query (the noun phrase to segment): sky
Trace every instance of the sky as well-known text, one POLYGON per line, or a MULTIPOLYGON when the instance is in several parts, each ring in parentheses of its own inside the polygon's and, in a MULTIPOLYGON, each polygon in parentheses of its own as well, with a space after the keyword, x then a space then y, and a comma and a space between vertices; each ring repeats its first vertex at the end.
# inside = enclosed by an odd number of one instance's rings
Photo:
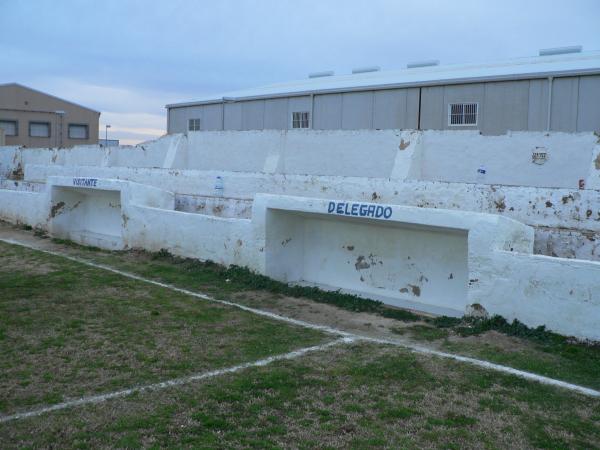
POLYGON ((442 64, 490 61, 537 54, 540 48, 582 45, 585 51, 600 50, 600 0, 499 0, 495 1, 431 0, 408 1, 376 0, 142 0, 0 0, 0 83, 16 82, 101 111, 100 123, 103 137, 105 124, 110 124, 109 137, 130 144, 156 138, 166 132, 166 104, 192 100, 206 95, 304 78, 311 72, 334 70, 337 74, 350 73, 352 68, 376 65, 384 70, 401 68, 411 61, 438 59, 442 64))

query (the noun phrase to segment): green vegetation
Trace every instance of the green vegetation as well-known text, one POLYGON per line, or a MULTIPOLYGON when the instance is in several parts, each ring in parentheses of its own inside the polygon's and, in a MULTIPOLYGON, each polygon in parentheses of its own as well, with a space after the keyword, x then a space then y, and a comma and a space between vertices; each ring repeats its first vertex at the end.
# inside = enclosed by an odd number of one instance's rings
POLYGON ((336 306, 350 311, 374 313, 388 318, 405 321, 421 321, 424 317, 405 310, 390 307, 379 301, 364 298, 338 291, 325 291, 315 287, 289 285, 256 273, 246 268, 233 265, 226 267, 213 262, 175 256, 164 249, 154 253, 137 250, 129 252, 106 252, 93 247, 86 247, 60 239, 52 239, 56 243, 68 246, 99 262, 103 261, 121 269, 130 271, 160 281, 191 289, 202 288, 220 297, 228 293, 244 291, 263 290, 275 294, 312 299, 311 300, 336 306))
POLYGON ((358 344, 348 347, 336 347, 326 352, 317 352, 297 360, 285 361, 219 378, 156 392, 144 393, 94 406, 63 411, 46 416, 0 425, 0 440, 33 447, 47 446, 60 434, 62 447, 95 448, 110 442, 114 447, 191 448, 460 448, 597 448, 600 441, 600 401, 502 374, 494 373, 451 361, 428 358, 392 347, 358 344))
POLYGON ((600 389, 600 345, 580 342, 551 332, 542 327, 530 328, 516 320, 511 323, 499 316, 483 319, 466 317, 458 318, 443 316, 433 318, 415 314, 409 311, 388 307, 380 302, 337 292, 323 291, 312 287, 290 286, 236 266, 227 268, 209 261, 203 262, 194 259, 175 257, 165 250, 155 253, 142 251, 110 252, 87 248, 67 241, 59 241, 80 256, 150 278, 193 290, 208 292, 218 298, 229 298, 232 294, 248 291, 264 291, 272 293, 273 297, 282 296, 308 298, 314 301, 333 305, 350 311, 371 313, 405 322, 414 322, 413 326, 392 328, 393 332, 438 346, 444 350, 485 359, 519 369, 595 388, 600 389), (495 331, 516 340, 498 339, 494 342, 473 339, 495 331))
POLYGON ((28 407, 59 402, 69 397, 109 391, 142 383, 149 383, 236 364, 322 342, 331 338, 320 333, 261 318, 239 310, 205 302, 168 290, 43 253, 16 246, 0 243, 0 383, 0 413, 4 414, 28 407))

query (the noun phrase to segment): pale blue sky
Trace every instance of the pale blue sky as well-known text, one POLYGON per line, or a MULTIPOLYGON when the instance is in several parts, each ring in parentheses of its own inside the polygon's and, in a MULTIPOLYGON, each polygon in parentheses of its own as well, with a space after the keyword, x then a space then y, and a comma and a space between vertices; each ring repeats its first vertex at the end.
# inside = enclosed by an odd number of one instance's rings
POLYGON ((204 95, 305 77, 307 73, 329 69, 347 74, 353 66, 379 65, 384 69, 402 68, 409 60, 440 59, 442 63, 474 62, 533 55, 541 48, 581 44, 585 50, 600 50, 600 0, 543 1, 531 0, 474 1, 308 0, 195 0, 0 0, 0 82, 18 82, 102 111, 101 123, 112 123, 112 136, 129 143, 148 139, 163 133, 166 127, 164 104, 192 99, 204 95))

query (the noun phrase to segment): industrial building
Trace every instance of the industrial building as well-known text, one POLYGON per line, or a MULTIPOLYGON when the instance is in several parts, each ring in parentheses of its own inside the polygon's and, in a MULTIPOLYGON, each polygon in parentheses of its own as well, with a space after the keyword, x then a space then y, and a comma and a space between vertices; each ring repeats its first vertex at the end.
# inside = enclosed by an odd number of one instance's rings
POLYGON ((514 59, 502 62, 440 66, 436 60, 409 64, 403 70, 381 71, 376 67, 353 69, 352 74, 335 76, 332 72, 313 73, 303 80, 232 92, 203 98, 196 101, 166 105, 168 116, 167 133, 179 133, 191 131, 285 129, 346 130, 366 129, 479 130, 486 135, 498 135, 511 131, 556 131, 575 132, 600 130, 600 52, 583 52, 580 46, 541 50, 538 56, 514 59))
POLYGON ((16 83, 0 84, 0 127, 4 132, 5 140, 4 145, 18 145, 30 147, 71 147, 77 145, 98 144, 98 129, 100 112, 56 97, 16 83))

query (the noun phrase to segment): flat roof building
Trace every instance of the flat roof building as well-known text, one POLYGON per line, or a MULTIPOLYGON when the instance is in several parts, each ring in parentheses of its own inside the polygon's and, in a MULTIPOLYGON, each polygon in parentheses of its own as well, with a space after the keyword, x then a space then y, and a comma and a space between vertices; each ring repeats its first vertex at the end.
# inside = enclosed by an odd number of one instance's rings
POLYGON ((70 147, 75 145, 92 144, 97 144, 100 112, 56 97, 16 83, 0 84, 0 128, 4 130, 5 140, 5 145, 19 145, 29 147, 70 147))
POLYGON ((408 64, 404 70, 380 71, 378 67, 355 68, 352 74, 335 76, 332 71, 312 74, 306 79, 205 97, 194 101, 166 105, 168 133, 211 130, 245 130, 309 128, 322 130, 333 129, 474 129, 486 134, 503 134, 509 130, 556 131, 600 131, 600 52, 581 52, 581 46, 541 50, 539 56, 513 59, 499 62, 439 66, 438 61, 425 61, 408 64))

